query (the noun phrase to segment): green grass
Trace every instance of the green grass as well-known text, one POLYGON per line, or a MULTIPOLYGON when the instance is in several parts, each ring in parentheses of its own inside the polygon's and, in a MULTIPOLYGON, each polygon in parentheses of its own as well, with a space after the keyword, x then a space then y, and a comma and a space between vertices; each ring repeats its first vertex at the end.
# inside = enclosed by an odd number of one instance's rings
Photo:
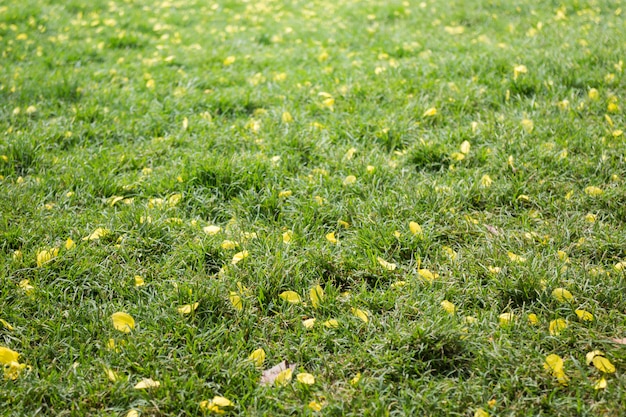
POLYGON ((226 1, 10 1, 0 5, 0 314, 0 346, 16 351, 25 367, 16 379, 0 379, 0 415, 124 416, 133 409, 145 416, 199 415, 201 402, 222 395, 233 402, 232 415, 434 415, 472 416, 480 408, 495 416, 620 416, 626 403, 626 348, 610 339, 626 337, 626 267, 626 203, 624 117, 626 36, 623 5, 618 0, 515 1, 226 1), (259 347, 266 351, 265 369, 285 360, 297 364, 293 380, 284 386, 259 387, 261 372, 247 357, 259 347), (617 370, 606 375, 607 389, 593 389, 603 372, 585 362, 586 353, 601 349, 617 370), (567 386, 543 368, 547 355, 563 357, 567 386), (114 329, 111 314, 120 311, 132 315, 137 325, 128 335, 114 329), (316 309, 309 300, 309 290, 319 283, 326 294, 316 309), (136 390, 133 386, 145 377, 160 381, 158 389, 136 390), (59 247, 58 255, 38 266, 37 253, 59 247), (298 292, 303 302, 291 305, 279 296, 286 290, 298 292), (560 303, 552 294, 557 287, 571 291, 574 299, 560 303), (295 380, 298 372, 313 373, 316 383, 308 387, 295 380), (557 335, 548 323, 561 317, 569 326, 557 335), (194 313, 183 316, 177 308, 198 301, 194 313), (109 232, 98 239, 82 240, 100 227, 109 232), (593 321, 580 321, 576 309, 590 311, 593 321), (499 323, 502 313, 515 314, 509 326, 499 323), (242 297, 241 311, 230 300, 231 291, 242 297), (444 299, 455 305, 454 315, 441 308, 444 299), (432 281, 417 272, 422 268, 438 274, 432 281), (232 257, 243 250, 249 255, 233 266, 232 257), (353 308, 367 312, 367 324, 353 314, 353 308), (222 227, 216 235, 203 231, 209 224, 222 227), (422 234, 410 232, 411 221, 421 224, 422 234), (114 383, 107 378, 106 368, 120 375, 114 383), (311 400, 324 406, 319 413, 308 407, 311 400), (339 322, 337 329, 322 325, 331 318, 339 322), (224 239, 237 243, 233 249, 223 249, 224 239), (325 236, 333 231, 339 243, 333 244, 325 236), (377 258, 397 265, 389 271, 377 258), (529 313, 537 314, 538 324, 528 322, 529 313), (301 321, 316 318, 310 330, 301 321), (134 286, 136 274, 146 285, 134 286))

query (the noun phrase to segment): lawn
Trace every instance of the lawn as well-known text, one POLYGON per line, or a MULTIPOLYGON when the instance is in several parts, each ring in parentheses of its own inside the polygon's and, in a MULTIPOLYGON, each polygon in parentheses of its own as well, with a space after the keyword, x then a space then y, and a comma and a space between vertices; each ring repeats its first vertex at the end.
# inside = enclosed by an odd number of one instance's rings
POLYGON ((620 0, 507 1, 235 0, 92 1, 10 0, 0 3, 0 359, 0 416, 123 416, 243 415, 250 416, 621 416, 626 405, 626 176, 625 107, 626 9, 620 0), (287 364, 261 385, 261 374, 285 360, 287 364))

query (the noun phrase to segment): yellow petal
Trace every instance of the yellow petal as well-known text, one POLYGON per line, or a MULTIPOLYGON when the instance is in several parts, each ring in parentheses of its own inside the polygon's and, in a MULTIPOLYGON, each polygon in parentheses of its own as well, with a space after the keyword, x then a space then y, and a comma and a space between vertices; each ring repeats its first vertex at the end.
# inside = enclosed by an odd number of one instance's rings
POLYGON ((309 402, 308 406, 311 410, 316 411, 321 411, 321 410, 323 407, 323 405, 318 402, 313 400, 314 401, 309 402))
POLYGON ((603 356, 597 355, 593 358, 592 362, 595 367, 600 371, 604 373, 615 373, 616 369, 614 365, 605 357, 603 356))
POLYGON ((595 351, 588 352, 586 355, 586 361, 587 365, 591 365, 592 361, 595 356, 604 356, 604 354, 602 351, 598 350, 593 350, 595 351))
POLYGON ((6 364, 3 368, 4 378, 8 380, 16 380, 24 369, 26 368, 26 364, 21 364, 15 361, 6 364))
POLYGON ((284 300, 290 303, 295 304, 300 303, 301 301, 300 297, 296 292, 292 291, 283 291, 279 296, 284 300))
POLYGON ((282 190, 284 191, 280 191, 278 195, 279 198, 285 198, 289 197, 293 194, 291 190, 282 190))
POLYGON ((4 319, 0 319, 0 324, 6 329, 10 331, 14 330, 14 327, 9 323, 5 320, 4 319))
POLYGON ((368 323, 369 319, 368 314, 367 312, 357 308, 351 308, 351 311, 354 316, 362 320, 363 322, 368 323))
POLYGON ((37 260, 37 266, 40 267, 58 255, 59 249, 57 248, 51 248, 53 249, 39 251, 36 256, 37 260))
POLYGON ((607 386, 607 382, 605 378, 603 377, 602 376, 594 385, 594 389, 598 390, 601 389, 605 389, 607 386))
POLYGON ((259 348, 254 351, 249 355, 249 359, 254 363, 256 367, 262 367, 266 357, 266 354, 263 348, 259 348))
POLYGON ((442 308, 447 312, 450 314, 454 314, 456 309, 454 304, 447 300, 443 300, 441 303, 442 308))
POLYGON ((129 410, 125 417, 140 417, 139 411, 132 409, 130 410, 129 410))
POLYGON ((593 321, 594 318, 592 314, 584 310, 578 309, 574 311, 578 317, 581 321, 593 321))
POLYGON ((509 251, 507 254, 510 260, 513 262, 521 263, 526 261, 526 258, 515 254, 509 251))
POLYGON ((231 250, 236 248, 237 244, 237 242, 230 240, 224 240, 221 245, 221 248, 227 250, 231 250))
POLYGON ((243 308, 243 303, 241 297, 235 292, 230 292, 229 298, 231 303, 235 309, 241 311, 243 308))
POLYGON ((427 269, 418 269, 418 275, 425 280, 431 282, 438 277, 438 274, 434 273, 427 269))
POLYGON ((180 307, 178 307, 177 311, 181 314, 185 314, 183 315, 189 314, 196 310, 199 304, 199 302, 194 302, 196 303, 184 305, 180 307))
POLYGON ((203 230, 206 234, 210 235, 214 235, 220 232, 222 227, 214 225, 210 225, 205 227, 204 226, 203 230))
POLYGON ((279 386, 287 384, 292 378, 292 370, 291 368, 287 368, 279 373, 276 377, 274 383, 279 386))
POLYGON ((234 255, 231 262, 234 265, 241 261, 249 256, 249 252, 246 250, 239 252, 234 255))
POLYGON ((220 396, 214 396, 214 398, 210 401, 215 405, 216 405, 221 408, 233 407, 234 405, 230 400, 224 397, 220 396))
POLYGON ((107 377, 111 382, 115 382, 118 381, 119 377, 117 373, 110 369, 109 368, 105 368, 104 370, 107 377))
POLYGON ((305 328, 309 329, 313 327, 316 320, 315 318, 311 318, 309 319, 303 320, 303 322, 302 323, 305 328))
POLYGON ((478 408, 474 413, 474 417, 488 417, 490 416, 488 412, 482 408, 478 408))
POLYGON ((6 347, 0 346, 0 364, 5 365, 6 365, 12 362, 18 362, 19 353, 10 349, 6 347))
POLYGON ((145 285, 145 281, 144 280, 141 276, 137 275, 135 275, 134 278, 134 285, 137 287, 143 286, 145 285))
POLYGON ((567 322, 563 319, 555 319, 550 322, 549 327, 549 331, 551 335, 558 335, 568 326, 567 322))
POLYGON ((66 250, 70 250, 74 248, 76 245, 74 241, 70 238, 68 238, 65 243, 64 246, 66 250))
POLYGON ((422 231, 423 232, 421 227, 417 222, 411 221, 409 224, 409 228, 412 234, 415 235, 422 235, 422 231))
POLYGON ((344 178, 343 185, 350 185, 355 183, 356 181, 356 177, 353 175, 349 175, 344 178))
POLYGON ((423 113, 424 118, 425 117, 431 117, 437 115, 437 109, 433 107, 428 109, 423 113))
POLYGON ((339 325, 338 321, 335 319, 329 319, 323 323, 324 326, 328 328, 337 328, 339 325))
POLYGON ((603 190, 601 188, 594 186, 589 186, 584 189, 585 194, 586 194, 589 196, 595 197, 603 194, 603 190))
POLYGON ((539 320, 537 315, 533 313, 531 313, 527 315, 528 321, 530 325, 534 325, 538 324, 539 320))
POLYGON ((160 386, 160 382, 154 380, 150 378, 146 378, 137 383, 134 387, 134 389, 145 389, 156 388, 160 386))
POLYGON ((303 384, 309 385, 313 385, 315 383, 315 379, 313 375, 309 373, 298 373, 296 377, 298 381, 299 382, 303 384))
POLYGON ((319 304, 320 304, 324 297, 324 292, 321 286, 317 285, 310 289, 310 297, 311 303, 314 308, 318 308, 319 304))
POLYGON ((514 318, 515 317, 513 313, 503 313, 499 315, 499 322, 500 326, 504 327, 509 325, 513 322, 514 318))
POLYGON ((361 378, 361 373, 359 372, 350 380, 350 383, 352 386, 356 386, 359 382, 361 378))
POLYGON ((384 268, 390 271, 392 271, 396 269, 397 267, 398 266, 394 263, 387 262, 387 261, 380 257, 377 257, 377 260, 380 265, 384 268))
POLYGON ((557 288, 552 291, 552 295, 557 301, 562 302, 567 302, 572 301, 573 297, 572 293, 566 289, 562 288, 557 288))
POLYGON ((122 312, 115 312, 111 317, 113 324, 114 328, 119 331, 125 333, 129 333, 133 330, 135 326, 135 322, 133 318, 129 314, 122 312))
POLYGON ((562 358, 559 356, 555 354, 551 354, 546 357, 544 364, 544 369, 549 370, 553 372, 563 371, 564 367, 564 363, 562 358))
POLYGON ((338 241, 335 236, 335 233, 333 232, 329 232, 331 233, 326 234, 326 236, 325 236, 328 241, 334 244, 336 244, 338 241))
POLYGON ((283 243, 290 243, 292 239, 293 235, 293 233, 290 229, 282 234, 282 237, 283 243))
POLYGON ((91 234, 83 238, 82 240, 89 240, 89 241, 93 240, 97 240, 110 234, 110 230, 100 227, 94 230, 91 234))
POLYGON ((471 145, 469 141, 465 140, 466 141, 463 141, 460 147, 460 152, 466 155, 469 154, 471 145))

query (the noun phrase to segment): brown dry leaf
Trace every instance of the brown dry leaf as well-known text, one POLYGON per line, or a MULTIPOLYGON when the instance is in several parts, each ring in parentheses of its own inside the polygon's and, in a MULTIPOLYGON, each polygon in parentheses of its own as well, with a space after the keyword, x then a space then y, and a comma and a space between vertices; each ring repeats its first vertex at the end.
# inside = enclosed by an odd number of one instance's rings
POLYGON ((495 227, 491 225, 485 224, 485 228, 492 234, 496 236, 498 236, 500 235, 500 231, 495 227))
POLYGON ((626 345, 626 337, 624 338, 613 338, 610 340, 614 343, 619 344, 626 345))
POLYGON ((269 385, 273 385, 276 379, 280 373, 288 369, 295 370, 297 364, 290 364, 285 360, 270 368, 263 371, 261 376, 260 385, 264 386, 269 385))

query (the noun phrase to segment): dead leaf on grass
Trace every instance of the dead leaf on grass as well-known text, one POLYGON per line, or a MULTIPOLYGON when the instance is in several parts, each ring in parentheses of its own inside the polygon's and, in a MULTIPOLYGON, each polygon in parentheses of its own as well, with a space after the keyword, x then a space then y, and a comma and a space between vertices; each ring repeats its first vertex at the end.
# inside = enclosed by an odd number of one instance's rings
POLYGON ((491 225, 485 224, 485 228, 492 234, 496 236, 498 236, 500 235, 500 231, 495 227, 491 225))
POLYGON ((626 337, 624 338, 613 338, 610 340, 614 343, 619 344, 626 345, 626 337))
POLYGON ((290 364, 285 360, 278 364, 268 369, 263 371, 261 376, 260 385, 265 386, 269 385, 273 385, 279 375, 283 372, 289 369, 292 371, 296 368, 296 364, 290 364))

